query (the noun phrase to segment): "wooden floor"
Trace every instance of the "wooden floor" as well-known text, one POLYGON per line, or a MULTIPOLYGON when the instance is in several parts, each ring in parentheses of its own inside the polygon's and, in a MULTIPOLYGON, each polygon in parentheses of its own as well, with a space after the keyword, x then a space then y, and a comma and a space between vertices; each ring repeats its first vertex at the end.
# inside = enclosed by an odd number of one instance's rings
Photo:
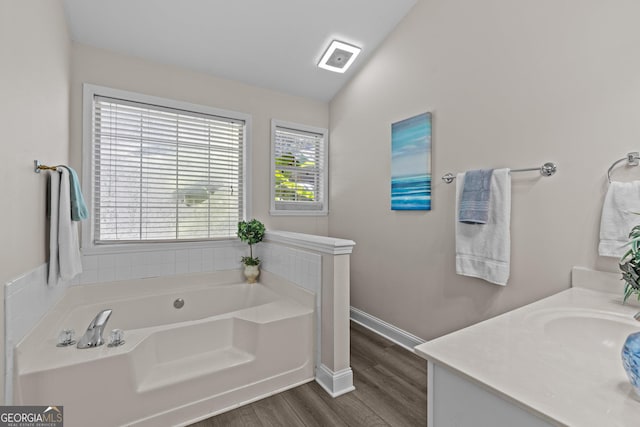
POLYGON ((189 427, 230 427, 329 426, 371 427, 380 426, 426 426, 426 361, 359 325, 351 322, 351 362, 356 390, 333 399, 314 381, 284 392, 194 424, 189 427))

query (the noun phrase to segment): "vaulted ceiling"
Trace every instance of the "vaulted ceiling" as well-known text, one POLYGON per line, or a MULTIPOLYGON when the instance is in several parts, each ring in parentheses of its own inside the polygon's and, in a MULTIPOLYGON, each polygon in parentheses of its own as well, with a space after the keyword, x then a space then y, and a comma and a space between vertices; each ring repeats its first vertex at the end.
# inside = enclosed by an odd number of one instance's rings
POLYGON ((367 60, 372 53, 405 16, 417 0, 108 0, 63 0, 73 39, 77 42, 121 53, 203 72, 282 92, 328 102, 367 60), (336 39, 362 47, 362 52, 350 70, 341 74, 321 69, 315 66, 332 39, 336 39))

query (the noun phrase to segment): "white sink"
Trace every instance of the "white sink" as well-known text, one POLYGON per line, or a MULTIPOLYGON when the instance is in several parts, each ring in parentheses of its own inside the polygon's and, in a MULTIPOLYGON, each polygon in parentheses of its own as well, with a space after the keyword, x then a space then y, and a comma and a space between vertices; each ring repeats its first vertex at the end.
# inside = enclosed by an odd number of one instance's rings
POLYGON ((631 317, 613 312, 587 309, 579 309, 567 307, 550 310, 541 310, 530 313, 527 320, 535 323, 543 329, 545 338, 555 340, 559 343, 583 350, 611 355, 613 353, 619 355, 626 337, 631 333, 640 331, 640 324, 631 317))

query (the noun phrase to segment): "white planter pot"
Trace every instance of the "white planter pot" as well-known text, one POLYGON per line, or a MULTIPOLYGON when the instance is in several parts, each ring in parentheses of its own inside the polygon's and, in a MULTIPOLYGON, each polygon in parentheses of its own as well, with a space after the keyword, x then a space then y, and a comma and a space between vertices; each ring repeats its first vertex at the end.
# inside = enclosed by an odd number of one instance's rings
POLYGON ((256 283, 258 275, 260 274, 259 265, 245 265, 244 272, 244 274, 247 280, 247 283, 256 283))

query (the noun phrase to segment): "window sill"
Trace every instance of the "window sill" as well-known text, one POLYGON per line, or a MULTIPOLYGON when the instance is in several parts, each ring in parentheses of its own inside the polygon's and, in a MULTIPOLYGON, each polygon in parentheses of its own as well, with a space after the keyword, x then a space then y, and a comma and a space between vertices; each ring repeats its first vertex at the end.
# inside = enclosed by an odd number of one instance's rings
POLYGON ((328 211, 325 210, 323 211, 295 210, 274 210, 271 209, 268 213, 272 216, 328 216, 328 211))
POLYGON ((117 244, 91 245, 92 246, 82 247, 82 255, 88 255, 108 254, 129 253, 150 252, 172 250, 199 249, 206 248, 214 248, 229 247, 238 245, 240 240, 236 238, 227 240, 218 240, 168 243, 139 243, 117 244))

